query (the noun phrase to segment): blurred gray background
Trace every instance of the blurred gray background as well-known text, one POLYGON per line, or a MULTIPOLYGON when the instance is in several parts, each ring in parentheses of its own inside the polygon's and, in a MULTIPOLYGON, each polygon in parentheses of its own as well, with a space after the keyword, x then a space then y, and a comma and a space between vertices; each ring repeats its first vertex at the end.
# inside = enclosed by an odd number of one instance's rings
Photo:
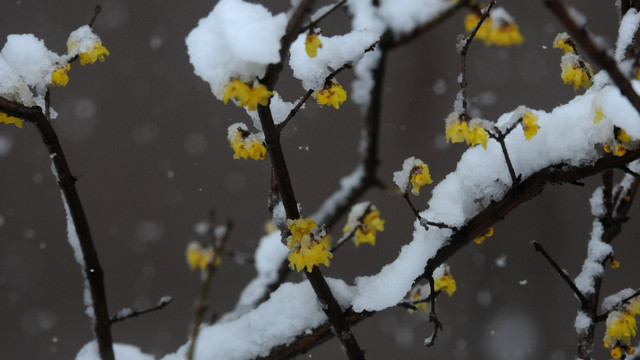
MULTIPOLYGON (((251 253, 264 230, 270 170, 268 162, 234 160, 225 133, 230 123, 248 120, 242 109, 219 102, 211 95, 208 85, 194 75, 186 53, 185 36, 212 9, 216 1, 136 1, 114 0, 102 2, 103 10, 94 27, 111 53, 106 62, 82 67, 73 63, 68 87, 52 89, 52 105, 61 115, 53 122, 75 175, 106 277, 110 312, 126 307, 143 308, 153 304, 163 295, 173 295, 174 303, 162 311, 113 325, 114 340, 139 346, 146 352, 161 356, 185 344, 200 275, 189 270, 184 259, 185 244, 195 238, 194 224, 207 219, 209 209, 215 209, 221 222, 229 218, 236 224, 228 247, 251 253)), ((468 246, 449 262, 459 289, 452 298, 440 297, 438 309, 444 329, 434 348, 426 349, 421 343, 433 331, 425 316, 411 315, 402 309, 389 309, 358 325, 354 332, 371 359, 432 358, 475 359, 572 359, 577 340, 573 324, 578 303, 567 286, 528 242, 536 239, 574 276, 579 272, 591 226, 588 199, 600 178, 592 178, 585 187, 549 186, 538 198, 520 207, 495 227, 495 235, 480 246, 468 246), (498 258, 506 260, 506 267, 495 266, 498 258)), ((64 212, 48 155, 35 129, 27 123, 23 129, 0 125, 0 359, 70 359, 93 336, 82 303, 82 276, 67 243, 64 212)), ((458 88, 459 58, 455 49, 456 35, 463 30, 463 14, 458 14, 427 34, 390 54, 386 79, 380 154, 380 176, 389 183, 405 158, 416 155, 428 163, 435 183, 445 177, 467 146, 444 143, 444 119, 450 111, 458 88)), ((499 1, 517 20, 526 43, 508 49, 472 44, 468 60, 469 93, 474 111, 491 120, 521 104, 548 111, 576 96, 571 86, 564 86, 560 78, 560 50, 550 48, 554 37, 562 28, 540 1, 499 1)), ((305 214, 309 215, 357 163, 357 140, 362 119, 356 106, 349 102, 339 109, 319 108, 311 100, 284 132, 283 141, 295 192, 305 214)), ((55 52, 64 53, 69 32, 90 21, 96 2, 60 0, 56 1, 0 1, 0 44, 10 33, 33 33, 55 52)), ((344 247, 324 274, 352 283, 355 276, 376 273, 411 238, 413 217, 401 197, 374 189, 363 198, 375 202, 387 223, 375 246, 344 247)), ((637 242, 638 206, 630 211, 631 220, 614 244, 622 268, 608 271, 604 284, 605 296, 624 287, 638 287, 637 242)), ((242 287, 255 275, 254 268, 225 259, 213 282, 211 306, 217 313, 231 310, 242 287)), ((618 20, 613 1, 575 0, 569 2, 589 17, 589 27, 609 44, 614 44, 618 20)), ((345 33, 350 18, 341 10, 321 26, 325 35, 345 33)), ((285 71, 277 90, 289 101, 302 96, 303 88, 285 71)), ((304 355, 321 359, 342 358, 339 344, 334 340, 304 355)), ((288 1, 262 1, 274 12, 288 8, 288 1)), ((609 356, 601 346, 602 326, 596 340, 598 357, 609 356)), ((430 193, 425 189, 415 204, 424 208, 430 193)), ((347 70, 338 79, 347 88, 353 76, 347 70)), ((339 235, 344 220, 332 232, 339 235)), ((289 279, 302 280, 296 273, 289 279)))

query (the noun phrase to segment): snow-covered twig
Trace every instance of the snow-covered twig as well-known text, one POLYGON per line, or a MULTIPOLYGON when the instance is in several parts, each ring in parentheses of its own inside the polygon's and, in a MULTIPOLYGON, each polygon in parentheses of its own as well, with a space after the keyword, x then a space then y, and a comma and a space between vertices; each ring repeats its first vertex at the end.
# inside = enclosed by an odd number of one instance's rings
POLYGON ((116 315, 112 316, 110 320, 111 324, 123 321, 133 317, 137 317, 154 311, 160 310, 164 308, 173 302, 173 298, 170 296, 163 296, 156 305, 146 309, 140 310, 135 310, 128 308, 123 309, 119 311, 116 315))

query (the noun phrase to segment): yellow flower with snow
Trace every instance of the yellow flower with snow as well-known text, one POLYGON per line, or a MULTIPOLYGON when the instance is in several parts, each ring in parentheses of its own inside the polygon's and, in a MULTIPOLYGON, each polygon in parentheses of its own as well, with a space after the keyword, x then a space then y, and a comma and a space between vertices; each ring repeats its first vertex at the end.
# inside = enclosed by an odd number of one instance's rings
POLYGON ((251 87, 238 79, 234 79, 224 86, 223 99, 222 99, 225 104, 232 98, 238 100, 237 104, 242 107, 246 106, 248 110, 252 111, 256 110, 258 105, 267 106, 273 93, 267 89, 265 85, 261 84, 251 87))
MULTIPOLYGON (((426 315, 428 315, 429 311, 427 303, 430 290, 429 285, 416 285, 411 290, 408 297, 411 304, 421 311, 426 315)), ((417 310, 410 309, 408 310, 411 314, 417 310)))
POLYGON ((487 146, 488 139, 488 135, 486 129, 479 123, 472 120, 468 126, 468 131, 466 140, 468 145, 472 147, 479 144, 486 150, 487 146))
MULTIPOLYGON (((486 46, 493 45, 504 47, 508 47, 512 45, 519 45, 523 43, 524 39, 519 30, 519 28, 512 17, 502 8, 496 8, 491 12, 490 17, 486 18, 476 33, 476 38, 483 41, 486 46)), ((480 15, 475 12, 468 14, 465 18, 465 30, 470 33, 478 23, 480 19, 480 15)))
POLYGON ((307 36, 305 42, 305 48, 306 52, 310 58, 313 58, 317 56, 318 48, 322 48, 322 43, 318 36, 315 32, 311 31, 307 34, 307 36))
POLYGON ((446 138, 447 142, 451 141, 453 143, 464 142, 469 136, 469 126, 467 121, 460 118, 458 112, 452 112, 448 117, 446 121, 446 138))
POLYGON ((637 329, 636 320, 634 315, 626 310, 622 311, 614 310, 609 313, 606 320, 606 331, 604 341, 604 347, 610 348, 619 341, 621 343, 625 345, 630 345, 632 337, 635 337, 637 329))
MULTIPOLYGON (((202 272, 208 265, 215 253, 212 246, 203 247, 198 241, 193 241, 188 244, 185 254, 186 260, 191 270, 200 269, 202 272)), ((221 262, 220 256, 216 256, 212 266, 219 266, 221 262)))
POLYGON ((449 272, 445 272, 443 275, 435 279, 434 286, 434 291, 444 291, 451 297, 457 289, 456 282, 452 276, 449 272))
POLYGON ((335 109, 339 109, 340 105, 347 99, 347 95, 345 90, 343 89, 341 85, 334 81, 315 93, 315 97, 319 105, 332 105, 335 109))
POLYGON ((267 151, 264 142, 264 138, 263 134, 250 134, 247 127, 244 123, 235 123, 228 128, 228 139, 230 143, 230 147, 234 150, 234 158, 239 159, 241 158, 246 159, 251 158, 255 160, 264 160, 267 151))
POLYGON ((601 107, 597 107, 594 112, 594 124, 597 124, 605 117, 602 111, 601 107))
POLYGON ((66 86, 69 80, 68 73, 70 69, 70 65, 71 64, 67 63, 65 65, 57 68, 52 72, 51 79, 52 84, 56 86, 66 86))
POLYGON ((614 154, 619 157, 621 157, 625 155, 627 151, 627 149, 624 145, 620 144, 616 144, 614 150, 614 154))
POLYGON ((379 210, 368 202, 363 202, 353 206, 349 214, 347 222, 343 230, 343 234, 347 235, 355 229, 355 234, 354 241, 357 248, 362 243, 368 243, 375 247, 376 233, 379 231, 384 231, 385 220, 381 219, 379 210))
POLYGON ((565 84, 573 84, 575 92, 582 86, 586 89, 590 88, 592 84, 593 70, 591 66, 574 53, 565 53, 561 60, 561 78, 565 84))
POLYGON ((620 266, 620 262, 616 259, 612 259, 611 262, 610 267, 613 269, 618 269, 620 266))
POLYGON ((287 240, 287 245, 290 250, 288 255, 289 267, 299 272, 306 267, 307 271, 311 272, 314 266, 321 264, 329 267, 329 261, 334 255, 330 252, 331 244, 324 228, 319 229, 313 220, 309 219, 297 219, 295 220, 288 220, 288 226, 291 233, 287 240))
POLYGON ((0 123, 10 124, 14 124, 16 127, 21 128, 23 127, 23 120, 19 118, 7 115, 7 114, 0 112, 0 123))
POLYGON ((559 48, 564 50, 564 53, 576 53, 576 46, 574 42, 565 31, 564 33, 559 33, 554 40, 553 44, 553 48, 559 48))
POLYGON ((94 43, 93 48, 87 52, 81 53, 79 55, 81 65, 92 64, 99 60, 104 63, 105 57, 110 55, 109 51, 100 43, 94 43))
POLYGON ((621 128, 615 127, 614 129, 615 131, 616 139, 623 143, 630 142, 633 140, 631 138, 625 130, 621 128))
POLYGON ((433 182, 431 178, 428 166, 422 162, 422 164, 415 165, 411 171, 410 182, 412 186, 412 193, 415 195, 419 195, 419 188, 427 184, 431 184, 433 182))
POLYGON ((523 129, 525 136, 527 140, 531 140, 537 133, 540 126, 537 124, 538 116, 530 112, 526 112, 522 117, 522 121, 521 125, 523 129))
POLYGON ((481 244, 485 241, 487 237, 491 237, 494 233, 494 231, 493 227, 488 228, 483 234, 475 238, 474 241, 477 244, 481 244))

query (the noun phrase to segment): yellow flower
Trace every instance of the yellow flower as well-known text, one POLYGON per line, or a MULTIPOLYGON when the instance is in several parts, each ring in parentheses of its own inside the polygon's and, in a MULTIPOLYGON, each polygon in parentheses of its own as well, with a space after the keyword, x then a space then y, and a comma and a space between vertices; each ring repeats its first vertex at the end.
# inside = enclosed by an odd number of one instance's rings
POLYGON ((321 48, 323 44, 316 33, 312 31, 310 31, 307 35, 305 42, 305 49, 309 57, 313 58, 317 56, 318 48, 321 48))
POLYGON ((487 237, 491 237, 494 233, 494 231, 493 227, 491 227, 485 231, 482 235, 474 239, 474 242, 477 244, 482 244, 485 240, 487 237))
POLYGON ((0 112, 0 123, 10 124, 14 124, 17 128, 22 128, 23 124, 23 120, 19 118, 7 115, 7 114, 0 112))
POLYGON ((412 187, 412 193, 415 195, 419 195, 419 191, 420 187, 433 182, 430 175, 429 169, 427 165, 422 163, 412 168, 410 175, 410 180, 412 187))
POLYGON ((495 26, 489 34, 485 42, 486 45, 495 45, 503 47, 507 47, 513 45, 518 45, 522 44, 524 40, 522 36, 519 31, 518 25, 511 23, 507 23, 507 24, 495 26))
POLYGON ((444 291, 451 297, 456 290, 456 282, 453 278, 451 274, 447 272, 434 281, 434 291, 444 291))
POLYGON ((611 349, 611 357, 614 359, 620 359, 622 355, 622 350, 620 346, 616 346, 611 349))
MULTIPOLYGON (((430 314, 429 313, 427 302, 427 296, 429 292, 428 286, 418 285, 411 289, 409 296, 409 299, 412 303, 417 309, 422 311, 426 315, 430 314), (425 292, 425 294, 422 293, 425 292)), ((411 314, 417 310, 410 309, 408 310, 411 314)))
POLYGON ((564 50, 564 53, 575 53, 575 44, 573 41, 566 32, 562 32, 564 33, 559 33, 554 40, 553 44, 553 48, 560 48, 564 50))
MULTIPOLYGON (((491 18, 487 18, 480 27, 477 32, 475 38, 485 41, 488 39, 490 33, 493 26, 491 18)), ((465 16, 464 23, 466 32, 471 33, 480 20, 480 15, 474 12, 472 12, 465 16)))
POLYGON ((355 243, 356 247, 361 243, 369 243, 373 246, 375 246, 376 234, 379 231, 384 231, 384 226, 385 220, 380 218, 380 212, 373 207, 366 214, 362 220, 362 222, 356 231, 355 239, 355 243))
MULTIPOLYGON (((209 263, 214 255, 214 251, 211 246, 203 247, 199 242, 193 241, 188 244, 185 254, 186 260, 191 270, 194 270, 198 268, 202 271, 206 268, 209 263)), ((219 266, 221 262, 220 256, 216 256, 213 266, 219 266)))
POLYGON ((472 123, 469 127, 468 134, 466 140, 468 145, 472 147, 480 143, 486 151, 488 139, 488 135, 485 128, 479 124, 473 124, 473 120, 472 123))
POLYGON ((525 136, 527 140, 531 140, 537 133, 538 129, 541 127, 537 124, 538 116, 530 112, 526 112, 522 117, 522 123, 521 123, 525 136))
POLYGON ((267 151, 264 142, 262 134, 250 134, 245 124, 241 123, 232 124, 228 129, 228 138, 231 147, 234 151, 234 158, 239 159, 241 158, 246 159, 251 158, 255 160, 264 160, 267 151))
POLYGON ((594 122, 594 124, 597 124, 605 117, 602 111, 601 107, 599 107, 595 109, 594 122))
POLYGON ((620 262, 616 259, 612 259, 612 260, 610 265, 612 269, 618 269, 620 266, 620 262))
POLYGON ((222 100, 226 104, 230 98, 238 99, 238 105, 242 107, 246 107, 251 111, 256 110, 258 105, 267 106, 270 98, 273 94, 264 84, 259 84, 251 88, 246 84, 237 79, 235 79, 228 83, 225 87, 222 100))
POLYGON ((612 152, 611 145, 612 144, 606 143, 605 143, 603 147, 604 152, 606 153, 610 153, 612 152))
POLYGON ((446 122, 446 138, 447 142, 451 141, 452 143, 456 143, 466 141, 469 135, 469 129, 468 122, 459 118, 457 113, 453 112, 448 118, 446 122))
POLYGON ((591 80, 593 76, 593 70, 589 64, 585 62, 578 56, 572 53, 563 54, 561 65, 562 70, 561 77, 565 84, 574 84, 574 91, 577 91, 582 85, 586 90, 590 88, 592 84, 591 80))
POLYGON ((320 236, 318 240, 315 235, 306 235, 302 238, 300 243, 290 250, 288 257, 290 264, 290 268, 294 269, 299 272, 306 267, 308 272, 311 272, 315 265, 324 264, 325 266, 329 266, 329 261, 334 255, 329 251, 331 245, 327 236, 320 236))
POLYGON ((627 151, 626 147, 624 145, 620 144, 616 144, 615 147, 614 154, 617 156, 621 157, 625 155, 627 151))
POLYGON ((92 49, 87 52, 81 53, 79 54, 80 60, 81 65, 89 64, 93 64, 99 60, 104 63, 105 59, 105 56, 109 56, 110 54, 108 50, 101 43, 95 42, 92 49))
POLYGON ((55 69, 52 73, 51 78, 52 84, 56 86, 66 86, 69 80, 68 73, 70 69, 70 64, 68 63, 64 65, 66 66, 59 67, 55 69))
POLYGON ((604 347, 610 348, 614 343, 614 339, 626 345, 630 345, 631 337, 635 337, 637 328, 635 316, 631 313, 627 311, 619 311, 612 311, 608 314, 606 322, 606 332, 604 340, 604 347))
POLYGON ((315 95, 319 105, 332 105, 335 109, 339 109, 340 105, 347 99, 347 95, 344 89, 337 82, 333 82, 321 90, 316 92, 315 95))
POLYGON ((632 141, 631 137, 628 134, 624 129, 615 127, 615 131, 616 137, 619 141, 623 143, 630 142, 632 141))
POLYGON ((310 235, 315 227, 317 227, 316 223, 312 219, 304 218, 300 218, 302 219, 290 220, 287 221, 288 229, 290 230, 291 234, 290 238, 293 240, 293 245, 287 245, 291 249, 296 243, 300 243, 304 236, 310 235))

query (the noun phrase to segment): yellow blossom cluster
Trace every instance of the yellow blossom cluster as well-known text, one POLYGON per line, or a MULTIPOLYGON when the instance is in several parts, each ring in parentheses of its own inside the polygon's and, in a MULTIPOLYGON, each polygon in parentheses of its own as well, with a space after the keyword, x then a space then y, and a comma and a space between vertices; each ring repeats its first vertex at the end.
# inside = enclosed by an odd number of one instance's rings
POLYGON ((237 100, 236 104, 242 107, 246 106, 248 110, 252 111, 256 110, 258 105, 267 106, 270 98, 274 95, 264 84, 258 84, 251 87, 238 79, 234 79, 225 85, 222 101, 226 104, 228 103, 229 99, 233 99, 237 100))
POLYGON ((640 314, 640 297, 636 297, 620 308, 622 309, 610 311, 606 320, 606 330, 604 340, 604 346, 611 349, 611 358, 618 359, 622 357, 623 351, 630 355, 634 354, 634 348, 630 346, 631 342, 631 338, 636 336, 637 326, 635 316, 640 314))
POLYGON ((412 193, 415 195, 419 195, 419 188, 427 184, 431 184, 433 182, 430 175, 429 169, 427 165, 418 160, 420 163, 415 165, 412 169, 410 173, 410 182, 412 186, 412 193))
MULTIPOLYGON (((202 246, 202 244, 196 241, 191 241, 187 246, 185 253, 186 260, 191 270, 200 269, 201 271, 205 270, 215 253, 212 246, 202 246)), ((221 262, 220 256, 216 255, 216 257, 213 263, 213 266, 219 266, 221 262)))
POLYGON ((614 126, 614 135, 615 139, 613 143, 614 144, 604 143, 604 151, 607 153, 612 153, 617 156, 624 156, 630 146, 632 139, 624 129, 614 126))
POLYGON ((488 139, 488 134, 480 119, 473 119, 469 121, 462 119, 458 112, 453 112, 448 117, 446 121, 446 138, 447 142, 451 141, 452 143, 465 142, 471 147, 480 144, 486 151, 488 139))
POLYGON ((488 228, 483 234, 475 238, 474 241, 477 244, 482 244, 486 239, 486 238, 490 237, 494 234, 494 230, 493 227, 488 228))
POLYGON ((565 84, 574 84, 574 91, 577 91, 581 86, 586 89, 590 88, 592 84, 593 70, 591 66, 586 62, 582 58, 577 52, 575 42, 571 39, 567 33, 563 32, 558 34, 554 40, 553 47, 556 48, 563 49, 564 54, 561 59, 561 67, 562 71, 561 76, 565 84))
POLYGON ((367 203, 362 203, 354 206, 349 215, 347 223, 342 231, 346 235, 350 233, 355 229, 354 241, 357 248, 362 243, 368 243, 375 247, 376 235, 377 231, 384 231, 385 220, 381 219, 379 210, 374 206, 367 203))
POLYGON ((69 80, 68 73, 70 70, 70 65, 71 64, 67 63, 65 65, 57 68, 53 71, 51 77, 51 81, 54 86, 66 86, 69 80))
MULTIPOLYGON (((483 41, 486 46, 493 45, 504 47, 508 47, 512 45, 519 45, 523 43, 524 39, 519 30, 518 25, 514 23, 511 17, 501 8, 500 14, 493 19, 490 17, 486 18, 476 33, 476 38, 483 41)), ((477 12, 472 12, 466 16, 464 21, 465 25, 465 29, 468 33, 472 32, 478 23, 481 17, 477 12)), ((492 15, 498 10, 497 8, 492 15)))
POLYGON ((307 35, 305 41, 305 48, 306 52, 310 58, 313 58, 317 56, 318 49, 322 47, 322 43, 318 36, 314 31, 310 31, 307 35))
POLYGON ((7 114, 0 112, 0 123, 10 124, 14 124, 17 128, 22 128, 23 124, 23 120, 19 118, 7 115, 7 114))
POLYGON ((319 105, 332 105, 335 109, 339 109, 340 105, 347 99, 347 95, 345 90, 334 80, 326 86, 321 90, 315 92, 315 97, 319 105))
POLYGON ((234 151, 234 158, 237 159, 241 158, 246 159, 251 158, 255 160, 264 160, 267 152, 264 142, 264 137, 262 133, 254 134, 250 134, 247 127, 244 123, 235 123, 228 128, 228 138, 231 147, 234 151))
MULTIPOLYGON (((104 62, 105 60, 105 56, 111 55, 104 45, 98 40, 93 42, 92 47, 87 51, 79 53, 80 63, 81 65, 92 64, 99 60, 99 61, 104 62)), ((77 51, 78 43, 72 42, 68 44, 68 52, 73 53, 77 51)))
POLYGON ((306 267, 307 271, 311 272, 314 266, 321 264, 329 267, 329 261, 334 255, 329 251, 331 246, 330 242, 325 230, 318 228, 313 220, 304 218, 305 219, 288 220, 287 223, 291 235, 287 238, 287 245, 290 250, 288 257, 290 263, 289 267, 299 272, 306 267))
POLYGON ((442 275, 436 279, 435 278, 434 285, 434 291, 444 291, 451 297, 457 289, 456 282, 453 278, 451 274, 447 271, 442 275))
POLYGON ((537 133, 540 128, 541 127, 537 124, 538 116, 529 111, 522 116, 522 120, 521 125, 523 129, 525 136, 527 140, 531 140, 537 133))
POLYGON ((558 48, 563 49, 565 54, 568 53, 576 53, 576 47, 575 43, 569 36, 566 32, 562 32, 564 33, 559 33, 554 40, 553 44, 553 48, 558 48))

